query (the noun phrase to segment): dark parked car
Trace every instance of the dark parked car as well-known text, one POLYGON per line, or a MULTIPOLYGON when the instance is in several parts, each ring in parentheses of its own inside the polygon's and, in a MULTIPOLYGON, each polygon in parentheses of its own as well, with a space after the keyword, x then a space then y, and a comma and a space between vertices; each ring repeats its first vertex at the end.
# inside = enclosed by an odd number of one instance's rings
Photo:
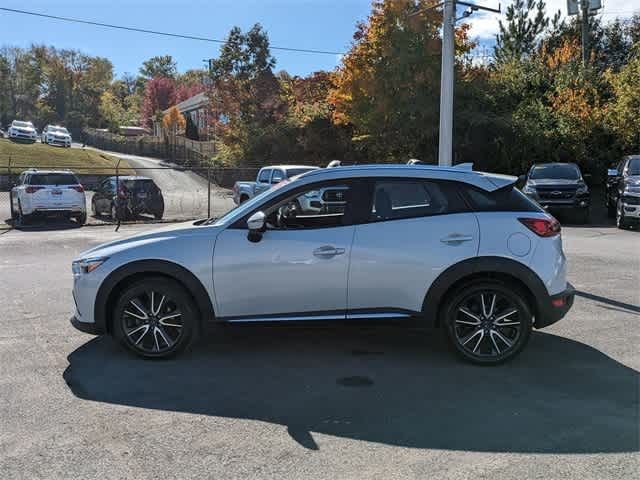
POLYGON ((587 223, 589 219, 590 195, 589 189, 578 166, 572 163, 546 163, 544 164, 533 164, 525 178, 525 183, 522 190, 527 196, 536 201, 544 208, 552 212, 569 212, 578 222, 587 223))
POLYGON ((618 163, 616 167, 608 170, 606 186, 605 202, 611 216, 616 215, 616 223, 619 228, 625 228, 632 223, 636 223, 640 222, 640 155, 626 156, 618 163))
POLYGON ((94 215, 108 214, 114 219, 121 219, 135 217, 141 214, 151 214, 157 219, 161 219, 164 212, 164 202, 161 190, 157 186, 150 178, 139 176, 116 176, 108 178, 101 183, 92 198, 92 211, 94 215))

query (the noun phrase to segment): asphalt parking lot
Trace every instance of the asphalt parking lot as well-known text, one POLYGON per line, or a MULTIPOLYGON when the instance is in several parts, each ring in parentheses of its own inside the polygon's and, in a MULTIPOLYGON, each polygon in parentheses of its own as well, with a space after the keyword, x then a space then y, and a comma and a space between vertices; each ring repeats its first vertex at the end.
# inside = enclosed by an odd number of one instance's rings
POLYGON ((573 309, 562 322, 534 334, 528 348, 513 362, 497 368, 479 368, 457 361, 437 335, 397 328, 239 327, 223 329, 178 359, 160 362, 142 361, 124 352, 108 338, 95 338, 75 331, 67 321, 72 311, 70 260, 87 247, 154 227, 128 224, 115 233, 112 226, 42 231, 0 231, 0 360, 0 477, 4 479, 33 478, 224 478, 341 479, 345 478, 530 479, 575 479, 636 478, 639 470, 640 270, 640 232, 604 227, 566 227, 562 233, 569 262, 569 279, 579 292, 573 309))

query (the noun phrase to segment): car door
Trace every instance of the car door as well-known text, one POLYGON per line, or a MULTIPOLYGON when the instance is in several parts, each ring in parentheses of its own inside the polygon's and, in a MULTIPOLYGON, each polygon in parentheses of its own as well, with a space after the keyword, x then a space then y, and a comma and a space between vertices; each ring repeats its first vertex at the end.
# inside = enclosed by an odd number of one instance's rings
MULTIPOLYGON (((249 241, 246 220, 255 210, 218 235, 214 249, 213 271, 214 289, 218 316, 230 321, 269 320, 344 319, 345 314, 349 258, 354 231, 351 212, 352 204, 347 202, 343 211, 326 214, 300 212, 297 198, 318 189, 321 184, 312 184, 296 191, 284 193, 268 204, 257 208, 265 212, 267 220, 266 229, 258 242, 249 241)), ((334 184, 351 188, 351 182, 342 181, 326 182, 322 185, 334 184)))
POLYGON ((426 293, 433 282, 440 274, 453 264, 476 255, 479 242, 479 228, 474 214, 468 211, 454 184, 449 182, 417 179, 378 179, 372 182, 368 218, 367 222, 356 226, 352 250, 348 286, 348 318, 375 317, 397 317, 408 316, 421 312, 426 293))
POLYGON ((260 171, 258 175, 254 193, 257 195, 267 190, 271 187, 271 177, 272 169, 268 168, 265 168, 260 171))

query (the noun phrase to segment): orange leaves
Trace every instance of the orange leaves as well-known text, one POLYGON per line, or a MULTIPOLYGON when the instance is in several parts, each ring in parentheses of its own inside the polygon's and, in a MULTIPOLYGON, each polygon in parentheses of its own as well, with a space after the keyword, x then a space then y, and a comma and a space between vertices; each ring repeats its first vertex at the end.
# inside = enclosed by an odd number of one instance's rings
POLYGON ((581 50, 576 39, 572 40, 565 40, 559 47, 552 50, 548 49, 547 45, 543 45, 540 53, 542 60, 547 67, 552 70, 555 70, 560 68, 567 64, 579 62, 581 61, 581 50))
POLYGON ((176 106, 172 106, 168 111, 163 118, 163 127, 168 131, 175 135, 186 127, 186 121, 184 117, 176 106))

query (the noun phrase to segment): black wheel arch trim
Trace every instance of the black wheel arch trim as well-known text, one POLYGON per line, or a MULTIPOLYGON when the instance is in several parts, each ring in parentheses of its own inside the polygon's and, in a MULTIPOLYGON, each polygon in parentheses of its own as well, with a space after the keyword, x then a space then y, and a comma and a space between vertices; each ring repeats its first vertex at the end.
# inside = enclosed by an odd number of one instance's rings
POLYGON ((423 314, 425 323, 430 327, 439 326, 440 318, 440 310, 445 296, 455 284, 466 278, 481 277, 485 275, 488 279, 493 275, 507 275, 516 279, 528 290, 528 300, 535 316, 537 326, 539 317, 546 317, 550 313, 551 305, 551 298, 544 284, 537 275, 527 266, 515 260, 503 257, 489 256, 483 256, 465 260, 451 266, 441 273, 429 288, 423 303, 423 314))
POLYGON ((134 275, 143 274, 152 275, 156 274, 170 277, 184 285, 187 290, 193 297, 200 312, 202 326, 215 318, 215 314, 212 302, 205 288, 197 277, 187 269, 175 263, 165 260, 141 260, 126 264, 116 269, 105 278, 99 288, 94 305, 94 318, 97 330, 105 333, 109 331, 109 319, 107 313, 113 290, 123 281, 134 275))

